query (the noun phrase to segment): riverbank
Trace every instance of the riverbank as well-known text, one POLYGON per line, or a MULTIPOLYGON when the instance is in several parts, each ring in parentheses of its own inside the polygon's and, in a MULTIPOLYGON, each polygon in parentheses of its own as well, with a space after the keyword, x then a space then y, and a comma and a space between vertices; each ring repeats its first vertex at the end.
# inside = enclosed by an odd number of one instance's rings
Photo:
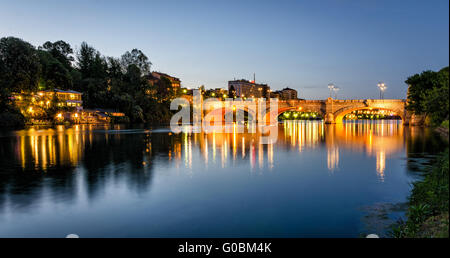
POLYGON ((443 138, 444 138, 448 140, 449 136, 449 120, 444 121, 437 129, 436 127, 436 130, 443 138))
MULTIPOLYGON (((407 221, 400 221, 393 226, 391 232, 391 237, 402 238, 449 238, 449 149, 448 148, 440 154, 430 169, 425 172, 423 180, 413 183, 413 187, 409 199, 409 207, 407 213, 407 221)), ((448 141, 449 132, 447 119, 436 131, 448 141)))

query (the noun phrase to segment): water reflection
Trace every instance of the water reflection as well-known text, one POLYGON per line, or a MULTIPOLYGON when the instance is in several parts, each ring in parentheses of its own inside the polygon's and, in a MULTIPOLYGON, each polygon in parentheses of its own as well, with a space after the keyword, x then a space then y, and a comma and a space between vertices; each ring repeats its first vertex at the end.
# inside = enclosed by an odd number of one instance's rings
MULTIPOLYGON (((37 130, 33 128, 17 132, 11 137, 3 137, 1 147, 4 158, 4 162, 16 165, 20 164, 21 169, 27 171, 47 171, 53 168, 76 168, 82 160, 89 170, 90 166, 99 168, 108 163, 111 157, 116 157, 125 161, 123 147, 128 145, 129 153, 134 153, 132 165, 139 167, 151 165, 153 156, 167 156, 168 162, 175 162, 177 168, 181 166, 191 171, 195 152, 200 152, 203 164, 220 162, 222 168, 244 161, 249 162, 252 169, 274 168, 274 151, 282 149, 301 152, 307 149, 312 149, 322 145, 326 145, 327 167, 330 171, 339 169, 340 149, 349 149, 355 152, 362 152, 370 156, 376 157, 376 170, 382 180, 386 164, 386 157, 403 149, 405 144, 404 137, 405 130, 400 122, 396 121, 364 122, 355 122, 333 125, 325 125, 321 122, 309 121, 285 121, 279 127, 279 139, 275 144, 264 145, 259 143, 260 134, 237 133, 235 129, 232 134, 218 133, 183 133, 173 135, 167 131, 160 133, 153 133, 142 129, 128 130, 113 129, 106 127, 100 130, 91 126, 77 125, 72 128, 65 128, 59 125, 55 128, 37 130), (153 149, 156 141, 157 150, 153 149)), ((407 130, 410 145, 416 144, 420 129, 412 127, 407 130)))
MULTIPOLYGON (((278 141, 274 144, 259 144, 259 134, 237 133, 236 129, 231 134, 219 133, 189 133, 171 134, 167 128, 128 128, 124 126, 105 126, 79 125, 69 128, 58 126, 54 128, 35 128, 13 132, 4 132, 0 135, 0 218, 5 214, 36 209, 36 205, 44 203, 62 203, 70 205, 104 199, 106 195, 123 191, 143 195, 148 193, 155 178, 162 178, 166 171, 176 171, 178 176, 192 178, 202 171, 213 174, 220 170, 232 171, 242 167, 247 175, 287 174, 289 170, 299 174, 309 172, 300 167, 310 168, 314 166, 315 174, 324 171, 335 178, 347 170, 352 162, 361 167, 361 173, 376 173, 377 183, 389 183, 390 162, 395 157, 404 155, 421 157, 425 153, 437 152, 436 146, 440 146, 440 139, 425 128, 404 127, 400 121, 385 121, 369 122, 361 121, 332 125, 326 125, 319 121, 285 121, 278 126, 278 141), (368 158, 364 160, 353 160, 355 156, 361 159, 360 154, 368 158)), ((416 163, 407 161, 408 172, 413 170, 416 163)), ((229 183, 230 190, 234 187, 233 183, 229 183)))
MULTIPOLYGON (((301 153, 306 149, 312 149, 322 145, 326 145, 327 167, 331 172, 339 168, 340 149, 349 149, 355 152, 362 152, 369 156, 376 156, 376 170, 382 180, 386 164, 386 157, 403 149, 405 142, 405 129, 400 121, 360 122, 352 122, 334 125, 325 125, 321 122, 309 121, 284 121, 279 127, 279 140, 273 145, 267 145, 259 144, 259 134, 237 133, 235 129, 232 134, 218 133, 188 133, 174 134, 164 131, 160 133, 138 129, 134 130, 122 130, 105 127, 101 130, 85 125, 77 125, 72 128, 65 128, 59 125, 55 128, 37 130, 33 128, 17 132, 11 137, 3 137, 1 146, 4 162, 16 165, 20 164, 21 169, 27 171, 47 171, 53 168, 76 168, 82 160, 87 167, 101 167, 109 162, 112 155, 125 161, 122 155, 115 155, 114 153, 123 154, 123 146, 129 146, 130 153, 134 153, 132 164, 137 167, 151 165, 153 156, 167 156, 168 161, 175 162, 176 166, 191 169, 195 152, 200 152, 203 164, 220 162, 221 167, 233 166, 237 162, 247 161, 253 169, 274 168, 274 150, 284 149, 301 153), (158 150, 153 149, 155 141, 158 150)), ((413 127, 407 129, 408 139, 407 144, 416 146, 421 129, 413 127)))

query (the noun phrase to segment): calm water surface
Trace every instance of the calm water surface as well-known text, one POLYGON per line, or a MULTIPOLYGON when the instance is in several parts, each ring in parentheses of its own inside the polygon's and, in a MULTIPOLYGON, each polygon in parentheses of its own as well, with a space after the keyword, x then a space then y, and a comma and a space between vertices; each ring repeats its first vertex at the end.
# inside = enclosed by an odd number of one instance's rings
POLYGON ((407 200, 411 182, 419 177, 419 169, 443 147, 443 141, 428 129, 402 126, 401 121, 356 122, 339 125, 326 125, 321 122, 282 122, 278 127, 278 141, 272 145, 261 145, 256 134, 171 134, 167 128, 128 128, 124 126, 99 126, 79 125, 67 128, 63 126, 0 132, 0 237, 63 237, 72 232, 83 237, 356 237, 368 233, 384 234, 386 224, 402 215, 401 204, 407 200))

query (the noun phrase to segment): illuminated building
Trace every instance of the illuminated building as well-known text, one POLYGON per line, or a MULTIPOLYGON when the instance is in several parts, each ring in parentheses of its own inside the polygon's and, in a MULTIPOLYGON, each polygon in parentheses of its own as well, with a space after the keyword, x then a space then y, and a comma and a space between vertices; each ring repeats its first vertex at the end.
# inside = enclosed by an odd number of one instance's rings
MULTIPOLYGON (((165 78, 169 80, 171 83, 172 88, 180 88, 181 86, 181 81, 180 79, 169 75, 164 73, 156 72, 152 72, 152 75, 155 79, 160 80, 162 79, 160 78, 165 78)), ((152 80, 153 83, 156 81, 152 80)))
POLYGON ((281 100, 297 100, 298 98, 298 94, 296 90, 289 88, 284 88, 283 90, 271 92, 270 96, 273 98, 277 98, 281 100))
POLYGON ((254 82, 256 81, 250 81, 242 79, 241 80, 237 80, 229 81, 228 84, 228 91, 230 95, 233 95, 239 98, 269 98, 270 96, 270 87, 266 84, 258 84, 254 82))
POLYGON ((40 91, 36 93, 32 92, 27 93, 21 92, 23 93, 13 93, 12 95, 14 100, 18 106, 26 105, 30 103, 38 105, 44 107, 48 107, 51 105, 55 95, 56 95, 56 101, 57 101, 56 105, 60 106, 75 107, 78 109, 82 109, 82 94, 83 93, 71 90, 67 90, 53 89, 55 90, 40 91))
POLYGON ((76 107, 78 108, 76 109, 82 109, 82 93, 80 92, 75 91, 71 90, 67 90, 53 89, 55 90, 50 90, 38 92, 38 96, 39 96, 45 101, 51 101, 52 100, 54 95, 56 94, 57 99, 58 103, 59 106, 76 107))

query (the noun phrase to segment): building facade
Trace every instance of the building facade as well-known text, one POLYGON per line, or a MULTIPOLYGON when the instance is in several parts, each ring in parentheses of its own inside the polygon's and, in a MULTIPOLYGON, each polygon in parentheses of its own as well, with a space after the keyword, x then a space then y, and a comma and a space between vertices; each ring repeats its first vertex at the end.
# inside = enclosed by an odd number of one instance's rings
POLYGON ((169 75, 164 73, 156 72, 152 72, 152 76, 160 81, 163 77, 168 79, 171 83, 172 88, 180 88, 181 86, 181 81, 180 79, 169 75))
POLYGON ((12 95, 15 102, 18 106, 25 105, 35 105, 40 106, 46 108, 50 107, 56 99, 56 105, 62 107, 74 107, 78 109, 82 109, 83 103, 82 98, 82 94, 83 93, 71 90, 67 90, 53 89, 55 90, 50 90, 34 92, 24 93, 13 93, 12 95))
POLYGON ((228 84, 228 92, 230 96, 235 96, 239 98, 266 98, 270 97, 270 87, 266 84, 258 84, 253 81, 250 81, 242 79, 241 80, 237 80, 229 81, 228 84))
POLYGON ((271 92, 271 98, 277 98, 281 100, 297 100, 298 98, 298 94, 296 90, 289 88, 284 88, 284 89, 277 91, 271 92))
POLYGON ((298 99, 298 94, 296 90, 289 88, 285 88, 281 90, 281 94, 283 99, 286 100, 294 100, 298 99))
POLYGON ((62 90, 56 89, 52 91, 51 90, 40 92, 38 92, 38 95, 44 96, 44 98, 52 100, 54 95, 56 94, 57 99, 59 107, 60 106, 75 107, 82 108, 82 93, 80 92, 75 91, 71 90, 62 90))

